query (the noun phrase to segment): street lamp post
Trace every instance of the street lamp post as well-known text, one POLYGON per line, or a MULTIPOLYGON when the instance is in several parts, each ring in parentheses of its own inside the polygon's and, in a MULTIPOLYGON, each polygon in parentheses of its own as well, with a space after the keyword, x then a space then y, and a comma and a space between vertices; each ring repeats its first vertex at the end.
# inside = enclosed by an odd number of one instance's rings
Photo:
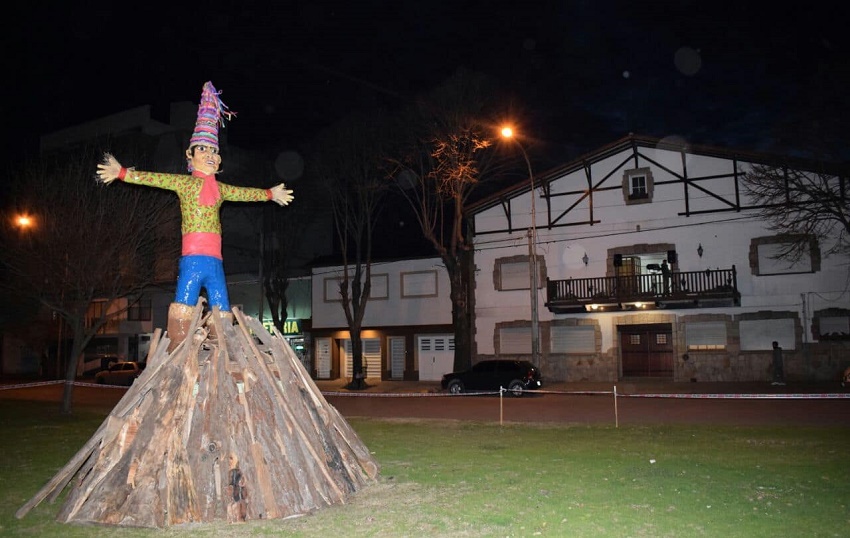
POLYGON ((539 325, 538 302, 538 285, 539 273, 537 260, 536 247, 537 240, 536 233, 535 186, 533 173, 529 158, 522 144, 514 136, 513 128, 505 127, 501 131, 502 137, 515 141, 521 152, 526 164, 529 177, 531 201, 531 225, 527 232, 529 253, 530 290, 531 312, 531 362, 539 367, 539 325))

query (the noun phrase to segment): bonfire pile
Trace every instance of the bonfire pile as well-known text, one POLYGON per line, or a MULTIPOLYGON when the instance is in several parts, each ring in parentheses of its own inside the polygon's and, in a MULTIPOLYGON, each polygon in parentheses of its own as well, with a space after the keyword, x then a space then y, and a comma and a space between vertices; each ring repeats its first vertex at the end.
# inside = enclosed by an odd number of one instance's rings
POLYGON ((345 501, 348 495, 377 480, 379 466, 345 419, 325 399, 283 337, 270 335, 259 322, 234 308, 235 323, 223 323, 217 310, 203 316, 203 305, 199 302, 189 337, 170 354, 166 351, 169 340, 156 331, 146 368, 85 446, 16 515, 20 518, 48 496, 53 500, 70 484, 70 491, 58 517, 59 521, 159 528, 186 523, 222 520, 231 522, 292 517, 345 501))

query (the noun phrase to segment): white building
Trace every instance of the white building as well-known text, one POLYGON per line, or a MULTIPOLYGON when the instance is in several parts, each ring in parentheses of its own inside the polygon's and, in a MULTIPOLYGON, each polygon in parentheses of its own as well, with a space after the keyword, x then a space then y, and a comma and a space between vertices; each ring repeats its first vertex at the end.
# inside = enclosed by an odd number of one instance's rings
POLYGON ((812 239, 810 255, 794 264, 774 258, 783 243, 758 216, 745 194, 741 178, 754 163, 788 165, 766 156, 669 143, 631 135, 535 179, 533 207, 530 181, 486 199, 472 208, 476 267, 475 338, 478 359, 493 357, 532 357, 531 255, 528 232, 534 224, 538 271, 539 366, 549 381, 614 381, 626 377, 654 377, 682 381, 751 381, 771 379, 772 341, 782 346, 787 379, 835 379, 850 362, 848 347, 850 308, 846 259, 822 256, 829 246, 812 239))
MULTIPOLYGON (((371 268, 371 294, 362 324, 363 358, 367 379, 424 380, 439 380, 443 374, 452 370, 454 355, 454 338, 451 313, 450 288, 446 270, 439 258, 429 257, 387 262, 373 262, 371 268)), ((352 364, 350 336, 339 292, 343 270, 341 266, 316 267, 312 271, 312 322, 311 333, 314 351, 314 375, 319 379, 352 378, 352 364)))

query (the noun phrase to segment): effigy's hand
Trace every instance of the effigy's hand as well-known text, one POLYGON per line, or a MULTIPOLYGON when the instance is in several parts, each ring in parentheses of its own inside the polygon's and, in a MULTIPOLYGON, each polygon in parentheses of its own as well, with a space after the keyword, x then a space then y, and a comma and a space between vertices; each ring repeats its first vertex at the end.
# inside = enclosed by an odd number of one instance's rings
POLYGON ((275 186, 270 189, 272 194, 272 200, 282 206, 288 205, 294 198, 292 194, 293 191, 284 187, 286 186, 282 183, 275 186))
POLYGON ((120 173, 123 168, 121 164, 109 153, 105 153, 103 161, 97 165, 97 180, 107 184, 119 178, 120 173))

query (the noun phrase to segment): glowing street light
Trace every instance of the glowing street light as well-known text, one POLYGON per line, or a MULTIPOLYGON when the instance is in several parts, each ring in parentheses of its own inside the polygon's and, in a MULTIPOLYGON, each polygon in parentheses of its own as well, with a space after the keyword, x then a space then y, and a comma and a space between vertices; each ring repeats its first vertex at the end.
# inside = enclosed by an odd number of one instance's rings
POLYGON ((34 226, 34 219, 26 215, 18 215, 15 219, 15 223, 20 229, 25 230, 33 226, 34 226))
POLYGON ((528 156, 523 146, 515 136, 513 129, 509 126, 504 126, 501 130, 501 137, 514 141, 520 149, 526 163, 529 177, 531 200, 531 226, 528 231, 529 247, 530 296, 531 302, 531 360, 533 364, 539 365, 539 326, 538 303, 538 267, 536 251, 536 222, 535 199, 535 187, 532 169, 528 156))

